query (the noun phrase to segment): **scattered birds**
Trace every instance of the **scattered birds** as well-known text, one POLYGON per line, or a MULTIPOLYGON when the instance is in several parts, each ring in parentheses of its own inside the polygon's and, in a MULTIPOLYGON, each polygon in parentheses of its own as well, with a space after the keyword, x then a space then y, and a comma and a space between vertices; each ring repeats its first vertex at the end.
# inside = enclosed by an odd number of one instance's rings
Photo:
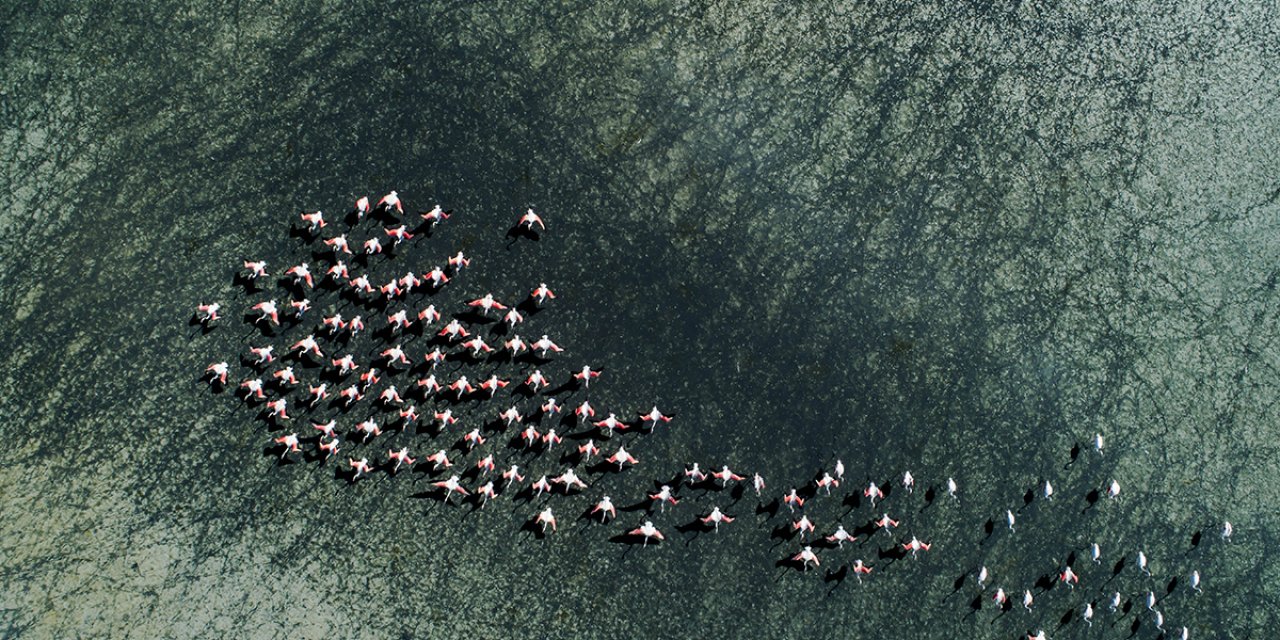
MULTIPOLYGON (((269 276, 266 260, 241 260, 234 276, 255 299, 245 309, 245 321, 260 333, 255 340, 293 334, 299 337, 282 357, 273 353, 275 343, 248 348, 254 357, 238 358, 248 371, 233 389, 240 401, 264 408, 261 417, 273 426, 295 419, 286 410, 305 413, 319 433, 308 453, 296 431, 272 439, 275 464, 299 464, 290 454, 303 454, 302 461, 323 464, 343 446, 356 450, 348 459, 345 479, 352 484, 380 470, 393 477, 403 467, 436 475, 455 465, 446 456, 451 446, 480 459, 464 463, 478 475, 456 474, 431 482, 447 505, 454 495, 482 506, 504 494, 542 507, 527 523, 539 536, 555 533, 558 525, 550 503, 569 499, 610 475, 633 478, 640 463, 623 445, 640 446, 674 418, 654 406, 627 423, 611 413, 603 421, 589 422, 596 412, 589 400, 601 370, 588 365, 558 381, 539 370, 569 348, 553 342, 555 301, 573 291, 554 292, 546 282, 459 300, 451 310, 443 297, 427 301, 425 295, 462 288, 461 270, 473 262, 460 251, 426 272, 398 272, 382 287, 387 267, 441 262, 414 257, 453 215, 438 205, 420 215, 424 223, 412 231, 401 220, 404 205, 397 191, 391 191, 370 208, 368 196, 357 198, 344 233, 335 233, 341 219, 326 220, 320 210, 300 214, 308 238, 319 246, 311 253, 329 264, 314 269, 305 261, 285 270, 277 292, 258 289, 269 276), (548 482, 545 472, 528 485, 514 460, 541 466, 561 457, 546 455, 561 438, 552 427, 542 434, 535 426, 575 418, 617 451, 599 463, 590 460, 601 452, 594 439, 570 448, 564 459, 574 461, 548 482), (489 331, 491 321, 514 327, 545 323, 541 339, 527 344, 517 336, 489 345, 478 333, 489 331), (486 369, 475 378, 489 377, 477 390, 460 371, 447 387, 427 370, 451 361, 486 369), (336 312, 315 326, 306 322, 306 310, 339 302, 365 312, 348 320, 336 312), (493 400, 501 391, 510 408, 486 418, 467 408, 493 400), (500 492, 486 476, 495 469, 495 454, 512 460, 500 492), (361 316, 386 312, 387 325, 364 337, 361 316), (420 464, 403 440, 441 448, 420 464), (385 462, 375 466, 360 452, 369 446, 386 449, 385 462), (560 403, 577 394, 583 399, 573 416, 560 416, 560 403), (527 378, 499 376, 493 369, 518 364, 527 378), (382 376, 418 377, 403 392, 382 376), (360 243, 366 252, 347 265, 339 256, 352 256, 351 242, 360 243), (526 447, 515 451, 501 445, 525 435, 526 447), (308 402, 288 402, 296 387, 306 390, 308 402), (429 424, 417 425, 418 409, 436 418, 429 424), (387 226, 365 231, 360 224, 377 219, 387 226), (459 440, 456 423, 468 420, 469 432, 459 440), (390 249, 380 244, 379 235, 394 239, 390 249), (329 360, 325 352, 355 351, 329 360), (507 433, 527 421, 523 434, 507 433), (306 364, 297 370, 277 360, 306 364), (489 311, 508 311, 496 321, 489 311), (381 445, 394 437, 399 448, 381 445), (359 384, 347 379, 360 371, 359 384), (340 390, 329 400, 329 387, 340 390), (514 379, 513 392, 503 391, 514 379)), ((681 492, 696 485, 712 498, 740 489, 729 485, 746 479, 721 462, 719 473, 703 474, 695 461, 675 486, 655 482, 656 494, 638 487, 631 499, 648 497, 645 515, 672 520, 682 500, 702 497, 681 492)), ((838 458, 832 471, 814 477, 801 496, 795 487, 779 498, 793 511, 802 511, 790 528, 802 543, 815 531, 805 501, 817 499, 838 503, 846 468, 838 458)), ((586 514, 593 527, 619 527, 644 548, 667 540, 653 519, 642 518, 639 526, 620 524, 612 498, 596 490, 586 514)), ((861 492, 873 509, 879 501, 914 500, 915 475, 905 470, 899 483, 904 491, 889 497, 874 480, 861 492)), ((199 301, 191 319, 209 332, 221 324, 227 311, 220 301, 199 301)), ((838 523, 834 533, 814 539, 832 553, 869 542, 838 523)), ((713 532, 736 520, 714 503, 691 518, 713 532)), ((814 546, 807 544, 783 557, 801 572, 822 566, 814 546)), ((219 391, 232 372, 228 361, 216 360, 202 373, 219 391)), ((891 547, 915 557, 934 546, 913 535, 891 547)), ((547 230, 544 218, 528 207, 516 228, 547 230)), ((771 500, 762 475, 752 471, 752 485, 762 510, 771 500)), ((1162 631, 1165 616, 1157 608, 1154 590, 1147 590, 1145 605, 1162 631)), ((1080 619, 1092 627, 1096 600, 1080 604, 1080 619)), ((862 515, 890 535, 900 521, 862 515)), ((860 558, 849 564, 859 581, 873 572, 860 558)), ((977 572, 977 589, 986 593, 990 572, 984 564, 977 572)), ((1059 578, 1073 587, 1083 579, 1066 565, 1059 578)), ((1055 486, 1045 478, 1040 491, 1047 504, 1055 501, 1055 486)), ((947 476, 945 492, 958 505, 958 482, 947 476)), ((1113 477, 1105 489, 1109 500, 1120 497, 1120 483, 1113 477)), ((1200 571, 1190 572, 1190 590, 1202 594, 1200 571)), ((1109 611, 1118 612, 1123 596, 1116 590, 1109 599, 1109 611)), ((1092 562, 1101 565, 1101 547, 1096 541, 1089 546, 1092 562)), ((1025 587, 1022 606, 1031 613, 1036 597, 1025 587)), ((1153 577, 1141 549, 1136 564, 1147 578, 1153 577)), ((1104 450, 1104 435, 1095 433, 1092 446, 1100 457, 1104 450)), ((1224 519, 1220 536, 1230 543, 1234 526, 1224 519)), ((1002 608, 1008 599, 1001 586, 990 598, 1002 608)), ((1007 529, 1015 532, 1016 514, 1006 509, 1007 529)), ((1039 517, 1030 517, 1025 527, 1047 526, 1039 517)), ((724 533, 745 535, 748 529, 739 525, 724 533)), ((672 477, 655 468, 648 478, 672 477)), ((1046 638, 1042 629, 1028 639, 1046 638)))

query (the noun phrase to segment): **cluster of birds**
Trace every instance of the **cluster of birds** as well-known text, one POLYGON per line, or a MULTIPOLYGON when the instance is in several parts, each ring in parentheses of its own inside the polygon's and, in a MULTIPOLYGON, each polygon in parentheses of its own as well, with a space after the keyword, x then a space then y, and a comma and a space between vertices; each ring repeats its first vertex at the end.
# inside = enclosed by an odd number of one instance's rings
MULTIPOLYGON (((322 211, 302 212, 293 233, 304 238, 314 259, 326 261, 322 274, 305 261, 284 269, 275 287, 259 285, 271 277, 266 261, 245 259, 233 278, 252 295, 267 292, 267 297, 249 305, 242 319, 264 338, 307 332, 292 343, 250 345, 238 361, 246 373, 231 383, 241 401, 262 409, 258 416, 274 431, 288 431, 272 438, 271 454, 285 464, 296 458, 323 463, 343 453, 349 454, 339 476, 352 483, 378 470, 393 475, 407 468, 430 475, 440 501, 471 500, 478 508, 508 491, 529 500, 580 492, 589 486, 583 477, 621 471, 640 462, 616 436, 623 432, 646 435, 674 419, 656 407, 621 416, 592 407, 589 388, 603 372, 587 365, 558 381, 541 369, 564 349, 547 335, 527 342, 515 331, 557 297, 545 282, 529 289, 523 298, 506 304, 490 293, 462 303, 456 313, 432 302, 472 263, 461 251, 429 269, 412 268, 383 282, 373 273, 399 264, 402 244, 430 234, 453 214, 439 206, 419 213, 422 223, 412 231, 403 221, 404 205, 394 190, 373 205, 363 196, 346 216, 347 233, 330 234, 322 211), (381 440, 407 433, 431 437, 433 453, 418 456, 406 445, 375 449, 381 440), (379 221, 378 229, 354 251, 348 236, 368 220, 379 221), (316 324, 307 324, 316 297, 335 309, 316 324), (527 474, 519 461, 549 461, 558 468, 527 474), (561 399, 582 390, 585 397, 572 408, 561 405, 561 399), (299 410, 310 419, 311 429, 299 432, 288 427, 303 420, 299 410), (501 368, 510 363, 522 368, 516 375, 504 376, 501 368), (510 402, 494 407, 501 391, 510 402), (485 368, 485 374, 468 377, 474 368, 485 368), (346 318, 340 309, 354 309, 356 314, 346 318), (352 415, 345 430, 338 422, 352 415)), ((200 303, 192 321, 210 330, 223 319, 220 302, 200 303)), ((203 374, 220 391, 229 385, 230 361, 210 363, 203 374)), ((542 217, 529 208, 512 229, 527 235, 546 228, 542 217)), ((530 520, 542 534, 557 529, 556 517, 549 504, 530 520)), ((663 536, 649 521, 630 534, 646 541, 663 536)), ((609 496, 603 496, 592 513, 616 518, 609 496)))
MULTIPOLYGON (((297 458, 322 464, 346 451, 346 463, 335 474, 351 483, 379 470, 393 476, 407 468, 430 476, 434 497, 449 504, 456 498, 480 508, 505 493, 541 505, 524 526, 539 538, 557 530, 552 498, 587 492, 597 478, 640 464, 628 449, 674 418, 657 408, 620 415, 596 410, 590 402, 590 387, 603 371, 587 365, 556 381, 541 371, 564 349, 546 334, 529 343, 515 332, 557 298, 545 282, 524 290, 520 299, 504 302, 490 292, 449 306, 432 302, 472 263, 461 251, 427 270, 410 267, 401 275, 375 277, 374 271, 398 272, 400 262, 416 263, 415 257, 398 255, 403 244, 428 236, 453 213, 438 206, 418 214, 422 222, 410 231, 398 193, 393 190, 374 204, 362 196, 345 216, 348 234, 359 230, 366 219, 376 222, 376 230, 353 251, 346 233, 332 234, 321 211, 302 212, 293 233, 303 238, 314 259, 327 263, 321 274, 304 261, 285 269, 273 288, 259 285, 272 276, 265 261, 244 260, 233 279, 251 295, 267 294, 246 308, 242 321, 256 328, 252 335, 269 341, 240 355, 241 379, 228 383, 232 364, 221 360, 206 367, 203 377, 219 392, 231 384, 241 401, 262 409, 258 415, 275 433, 266 453, 285 465, 297 458), (408 445, 382 445, 399 434, 430 436, 432 453, 414 455, 408 445), (334 311, 317 323, 307 322, 314 296, 327 296, 322 302, 334 311), (581 391, 585 397, 570 410, 560 400, 581 391), (291 332, 301 337, 275 345, 270 340, 291 332), (519 464, 525 462, 540 469, 526 473, 519 464), (311 422, 301 433, 289 425, 311 422), (504 374, 507 364, 520 368, 504 374)), ((773 520, 787 506, 788 521, 774 529, 773 536, 795 544, 777 564, 803 572, 823 565, 819 554, 872 539, 880 531, 892 537, 903 524, 883 510, 886 494, 898 486, 910 496, 917 485, 912 473, 841 496, 833 493, 845 480, 845 467, 839 462, 784 494, 767 497, 765 478, 751 473, 750 486, 760 500, 754 511, 773 520), (804 504, 830 496, 851 507, 837 521, 847 516, 865 500, 874 513, 850 532, 839 521, 819 533, 804 504)), ((616 522, 619 509, 645 513, 638 526, 624 529, 615 539, 647 546, 667 538, 654 522, 696 489, 711 497, 678 531, 717 532, 738 517, 726 512, 744 496, 748 478, 723 465, 708 474, 696 462, 653 484, 636 503, 617 507, 610 496, 602 494, 580 518, 616 522)), ((1003 587, 995 586, 985 565, 973 572, 982 595, 1004 612, 1015 606, 1003 587)), ((933 545, 912 534, 877 552, 879 559, 928 553, 933 545)), ((221 303, 199 303, 191 322, 211 331, 222 319, 221 303)), ((1079 582, 1072 553, 1040 591, 1059 583, 1075 590, 1079 582)), ((511 230, 534 237, 547 225, 530 207, 511 230)), ((860 557, 839 569, 840 580, 849 570, 860 581, 875 570, 860 557)), ((1164 619, 1153 589, 1144 598, 1154 625, 1164 633, 1164 619)), ((1079 617, 1091 626, 1102 597, 1084 602, 1079 617)), ((1115 591, 1104 602, 1111 612, 1132 607, 1115 591)), ((959 501, 957 481, 947 477, 944 488, 951 499, 959 501)), ((1104 489, 1109 498, 1119 498, 1120 484, 1113 479, 1104 489)), ((1021 603, 1030 612, 1036 595, 1026 588, 1021 603)), ((1042 499, 1052 500, 1053 486, 1046 480, 1040 488, 1042 499)), ((1150 576, 1144 553, 1135 555, 1139 570, 1150 576)), ((1101 563, 1101 547, 1093 543, 1089 559, 1101 563)), ((1200 592, 1200 573, 1191 573, 1190 589, 1200 592)), ((1016 515, 1006 510, 1007 529, 1015 531, 1016 515)), ((1224 523, 1221 537, 1230 540, 1231 523, 1224 523)), ((1093 442, 1099 456, 1103 450, 1101 434, 1093 442)), ((1041 640, 1046 634, 1039 630, 1026 637, 1041 640)), ((1178 637, 1190 637, 1184 625, 1178 637)))
MULTIPOLYGON (((1064 560, 1053 560, 1054 566, 1051 571, 1026 581, 1029 585, 1021 590, 1021 607, 1033 614, 1037 598, 1057 586, 1066 587, 1078 600, 1059 620, 1059 629, 1077 619, 1089 627, 1093 626, 1095 617, 1103 608, 1112 618, 1111 626, 1116 626, 1131 612, 1136 611, 1130 625, 1131 637, 1143 627, 1145 618, 1159 633, 1159 637, 1190 638, 1189 626, 1166 627, 1165 613, 1161 605, 1178 590, 1181 580, 1177 575, 1163 585, 1152 571, 1146 553, 1140 548, 1117 555, 1108 575, 1103 571, 1104 554, 1102 545, 1094 541, 1085 549, 1068 549, 1064 560), (1118 578, 1124 578, 1119 588, 1128 588, 1128 597, 1111 585, 1118 578), (1145 591, 1133 591, 1135 580, 1145 591), (1087 560, 1079 561, 1082 554, 1087 554, 1087 560), (1125 573, 1130 565, 1137 568, 1125 573), (1086 584, 1081 585, 1082 573, 1086 584)), ((1018 589, 1008 589, 996 582, 987 566, 982 565, 956 579, 955 588, 958 593, 970 578, 976 582, 978 594, 969 605, 974 612, 983 608, 984 601, 988 600, 1003 614, 1014 608, 1018 589)), ((1105 495, 1108 501, 1121 501, 1121 485, 1112 478, 1108 483, 1091 489, 1083 496, 1089 511, 1105 495)), ((1055 490, 1051 481, 1044 479, 1035 488, 1028 488, 1022 496, 1023 509, 1038 500, 1048 505, 1054 504, 1055 490)), ((997 520, 1002 519, 1010 536, 1017 535, 1018 517, 1013 509, 1005 509, 1003 516, 989 517, 984 526, 988 539, 994 534, 997 520)), ((1192 569, 1187 575, 1185 592, 1197 597, 1202 592, 1200 571, 1192 569)), ((1221 524, 1221 540, 1230 542, 1234 527, 1228 520, 1221 524)), ((1099 457, 1103 455, 1104 437, 1095 433, 1093 447, 1099 457)), ((1041 629, 1026 636, 1029 640, 1044 640, 1048 635, 1041 629)), ((1202 534, 1198 531, 1191 536, 1192 546, 1200 545, 1202 534)), ((1073 464, 1081 450, 1077 444, 1071 451, 1073 464)), ((1071 510, 1076 507, 1069 504, 1063 507, 1071 510)))

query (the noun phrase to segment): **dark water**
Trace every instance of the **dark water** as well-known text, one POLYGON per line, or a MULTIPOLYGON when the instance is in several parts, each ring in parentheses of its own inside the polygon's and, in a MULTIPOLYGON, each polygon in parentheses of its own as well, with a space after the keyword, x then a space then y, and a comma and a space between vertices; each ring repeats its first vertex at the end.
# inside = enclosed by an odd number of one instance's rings
MULTIPOLYGON (((1142 596, 1154 590, 1170 632, 1187 625, 1192 637, 1253 637, 1276 623, 1275 454, 1277 200, 1277 18, 1265 4, 1092 3, 1078 6, 880 3, 584 3, 579 6, 289 4, 205 6, 22 3, 5 9, 0 89, 3 136, 0 298, 2 481, 0 627, 7 636, 454 636, 969 637, 1158 637, 1142 596), (545 280, 562 295, 521 334, 549 333, 568 350, 543 370, 560 379, 587 362, 607 369, 589 397, 607 412, 670 408, 679 418, 650 437, 624 436, 642 464, 575 497, 552 499, 562 530, 542 540, 519 529, 542 505, 502 499, 481 512, 422 499, 426 474, 377 475, 352 487, 315 463, 277 466, 264 451, 272 436, 251 410, 195 381, 203 367, 266 341, 237 318, 255 300, 230 282, 240 259, 264 258, 278 271, 308 255, 288 228, 301 208, 340 212, 357 196, 397 189, 417 209, 439 202, 459 213, 431 239, 419 239, 396 259, 423 271, 461 248, 477 261, 442 299, 519 295, 545 280), (758 513, 756 497, 686 489, 676 509, 652 516, 670 539, 655 549, 610 542, 644 517, 630 510, 608 528, 572 520, 605 491, 624 507, 690 462, 765 475, 773 498, 839 459, 848 467, 847 485, 805 507, 821 533, 862 525, 883 511, 840 501, 911 470, 920 487, 910 496, 895 485, 883 508, 904 522, 892 542, 915 535, 937 546, 919 559, 895 559, 886 534, 844 550, 820 550, 822 569, 804 573, 777 563, 800 550, 786 511, 758 513), (983 564, 1012 598, 1036 592, 1035 612, 998 612, 967 574, 983 564), (218 298, 231 320, 205 337, 185 324, 196 303, 218 298), (537 242, 502 237, 526 205, 544 214, 550 230, 537 242), (716 504, 741 519, 715 535, 676 530, 716 504), (1038 587, 1074 554, 1079 588, 1038 587), (1087 500, 1114 477, 1123 485, 1120 501, 1087 500), (877 568, 861 585, 846 568, 857 557, 877 568), (935 494, 948 476, 960 482, 960 503, 935 494), (1133 603, 1127 614, 1106 612, 1112 590, 1133 603), (1022 498, 1048 478, 1055 501, 1022 498), (1079 618, 1086 601, 1098 609, 1092 629, 1079 618), (1150 558, 1152 578, 1135 569, 1137 550, 1150 558), (1088 449, 1097 431, 1109 442, 1102 457, 1088 449), (1217 536, 1224 519, 1237 529, 1230 545, 1217 536), (1188 589, 1192 569, 1204 576, 1202 596, 1188 589), (1089 543, 1102 545, 1103 566, 1088 561, 1089 543), (1004 529, 1004 510, 1018 512, 1017 533, 1004 529)), ((428 453, 428 438, 402 434, 366 447, 372 460, 391 441, 428 453)), ((540 474, 564 468, 546 456, 521 463, 540 474)), ((279 350, 304 334, 300 326, 276 338, 279 350)), ((497 413, 498 400, 465 410, 497 413)))

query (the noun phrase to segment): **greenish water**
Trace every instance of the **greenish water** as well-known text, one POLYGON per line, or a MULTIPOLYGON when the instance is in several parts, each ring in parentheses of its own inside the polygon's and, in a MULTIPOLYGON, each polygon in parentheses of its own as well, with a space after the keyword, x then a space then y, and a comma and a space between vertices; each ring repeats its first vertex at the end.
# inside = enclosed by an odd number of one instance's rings
MULTIPOLYGON (((1158 637, 1141 597, 1154 590, 1170 632, 1187 625, 1193 638, 1258 636, 1276 623, 1275 471, 1277 196, 1277 16, 1266 4, 590 3, 558 7, 444 3, 410 9, 365 3, 221 4, 217 6, 15 3, 2 11, 0 273, 0 460, 0 629, 10 637, 319 636, 492 637, 677 636, 1013 638, 1043 628, 1050 637, 1130 637, 1158 637), (509 299, 546 280, 562 297, 528 322, 568 349, 544 370, 558 380, 587 362, 607 369, 590 396, 606 412, 666 408, 680 415, 651 437, 624 436, 642 464, 571 498, 552 498, 562 528, 543 540, 519 529, 541 507, 508 497, 478 512, 425 500, 426 474, 383 474, 350 486, 314 463, 277 466, 264 451, 272 436, 252 412, 195 380, 204 367, 262 342, 238 316, 253 301, 230 278, 242 258, 264 258, 278 271, 308 255, 288 227, 302 208, 340 212, 357 196, 395 189, 413 209, 440 201, 459 215, 396 258, 424 270, 462 247, 476 262, 442 298, 451 304, 488 291, 509 299), (888 558, 889 536, 821 554, 818 572, 777 566, 801 545, 781 536, 790 517, 758 512, 755 496, 684 490, 680 506, 652 515, 669 540, 655 549, 610 541, 644 517, 632 510, 606 528, 573 519, 605 491, 624 507, 691 462, 765 475, 773 498, 839 459, 848 467, 846 486, 805 506, 821 532, 862 525, 881 511, 839 500, 912 471, 920 489, 889 494, 884 509, 904 523, 893 540, 917 535, 937 546, 917 560, 888 558), (1000 614, 966 574, 984 564, 1014 600, 1032 588, 1037 605, 1000 614), (542 241, 509 243, 502 235, 530 203, 548 219, 542 241), (196 303, 220 299, 230 320, 205 337, 186 324, 196 303), (740 519, 716 535, 676 530, 716 504, 740 519), (1080 587, 1035 588, 1074 552, 1080 587), (950 477, 960 482, 960 503, 923 495, 950 477), (1114 477, 1124 487, 1119 502, 1085 500, 1114 477), (877 568, 862 584, 840 570, 857 557, 877 568), (1054 502, 1022 498, 1047 478, 1056 489, 1054 502), (1105 611, 1115 589, 1134 605, 1126 614, 1105 611), (1107 435, 1105 456, 1088 450, 1094 432, 1107 435), (1152 578, 1134 568, 1138 549, 1150 557, 1152 578), (1204 576, 1202 596, 1187 588, 1192 569, 1204 576), (1098 611, 1091 629, 1078 616, 1092 600, 1098 611), (1224 519, 1237 528, 1230 545, 1217 537, 1224 519), (1004 510, 1018 511, 1017 533, 1004 530, 1004 510), (1105 564, 1087 561, 1096 540, 1105 564)), ((522 463, 540 473, 563 468, 545 456, 522 463)), ((425 454, 428 437, 391 435, 425 454)), ((497 401, 464 409, 496 414, 497 401)))

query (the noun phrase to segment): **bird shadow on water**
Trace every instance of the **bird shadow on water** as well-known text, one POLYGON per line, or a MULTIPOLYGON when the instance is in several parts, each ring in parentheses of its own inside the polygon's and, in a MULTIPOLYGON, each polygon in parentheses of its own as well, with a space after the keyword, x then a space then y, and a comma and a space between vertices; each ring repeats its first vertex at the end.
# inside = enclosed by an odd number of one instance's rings
POLYGON ((971 600, 968 605, 969 611, 962 619, 962 621, 972 617, 975 617, 979 611, 983 608, 984 595, 980 593, 971 600))
POLYGON ((1118 577, 1125 567, 1127 562, 1125 557, 1121 557, 1113 566, 1111 576, 1104 584, 1108 584, 1118 577))
POLYGON ((983 528, 985 535, 983 539, 979 543, 980 546, 985 544, 992 536, 994 531, 995 525, 994 519, 989 518, 984 522, 983 528))
POLYGON ((1100 490, 1095 488, 1088 492, 1085 497, 1087 505, 1081 512, 1082 514, 1086 513, 1095 507, 1101 496, 1100 490))
POLYGON ((775 582, 779 582, 792 572, 797 572, 804 573, 808 571, 807 565, 803 561, 796 559, 795 555, 788 555, 774 562, 775 568, 786 569, 775 578, 775 582))
POLYGON ((194 338, 198 332, 202 336, 207 335, 216 329, 217 325, 215 321, 206 322, 199 317, 198 314, 194 314, 189 318, 188 327, 197 328, 188 335, 188 339, 194 338))
MULTIPOLYGON (((524 315, 526 319, 531 318, 542 311, 543 307, 539 305, 536 299, 531 295, 526 297, 519 303, 515 307, 517 311, 524 315)), ((582 385, 575 379, 571 378, 572 383, 576 386, 582 385)))
POLYGON ((1011 599, 1008 599, 1001 603, 996 603, 1000 613, 991 620, 989 624, 994 625, 1012 610, 1013 604, 1011 599))
POLYGON ((825 597, 830 598, 839 587, 843 585, 849 574, 849 565, 843 564, 836 570, 827 569, 824 574, 823 581, 832 585, 827 591, 825 597))
POLYGON ((612 536, 608 539, 610 543, 626 546, 629 553, 631 549, 638 547, 643 548, 649 545, 656 545, 662 543, 659 541, 649 541, 643 534, 634 533, 629 531, 612 536))
POLYGON ((544 540, 548 537, 549 533, 538 523, 536 517, 525 520, 521 526, 519 531, 528 533, 532 535, 525 537, 526 542, 533 540, 539 541, 544 540))
POLYGON ((933 505, 937 496, 937 492, 934 487, 930 486, 925 491, 923 495, 925 503, 925 505, 919 509, 919 513, 922 513, 933 505))
POLYGON ((524 239, 535 242, 540 242, 541 238, 540 233, 525 225, 517 224, 506 231, 505 237, 508 241, 505 247, 506 250, 511 250, 519 240, 524 239))
MULTIPOLYGON (((506 322, 492 324, 487 332, 490 338, 495 338, 500 339, 513 332, 513 326, 506 322)), ((505 355, 500 353, 493 353, 486 357, 486 361, 492 359, 496 356, 500 356, 505 355)))
POLYGON ((1027 489, 1022 496, 1023 504, 1019 509, 1018 513, 1020 514, 1035 501, 1035 493, 1033 489, 1027 489))
MULTIPOLYGON (((416 236, 421 236, 425 239, 430 240, 437 231, 436 229, 437 223, 430 220, 425 220, 419 224, 409 232, 416 236)), ((447 214, 451 214, 452 210, 444 212, 447 214)))
POLYGON ((1078 443, 1073 443, 1069 456, 1069 461, 1061 467, 1066 470, 1077 461, 1081 452, 1081 445, 1078 443))
POLYGON ((842 519, 846 517, 861 506, 862 500, 862 496, 857 492, 852 492, 844 497, 841 501, 842 506, 846 507, 845 511, 841 514, 839 519, 842 519))
POLYGON ((862 537, 869 538, 876 533, 879 527, 877 526, 875 522, 867 522, 854 528, 852 532, 855 537, 862 537))
POLYGON ((240 341, 245 343, 250 337, 257 336, 272 338, 277 337, 277 332, 275 326, 270 322, 262 322, 260 314, 249 312, 242 314, 242 319, 243 323, 250 326, 250 331, 241 336, 240 341))
POLYGON ((312 231, 310 225, 303 225, 291 224, 288 236, 294 239, 299 239, 305 242, 309 245, 319 238, 321 234, 312 231))
POLYGON ((488 325, 495 323, 499 323, 500 317, 491 316, 484 312, 475 308, 471 308, 452 314, 453 317, 460 321, 472 326, 488 325))
POLYGON ((532 486, 525 486, 519 490, 516 494, 512 496, 512 502, 522 502, 527 504, 531 504, 539 497, 536 493, 532 486))
POLYGON ((767 515, 766 520, 776 517, 779 511, 781 504, 779 499, 776 498, 767 503, 759 503, 755 509, 755 513, 758 515, 767 515))
POLYGON ((1125 638, 1132 638, 1136 636, 1141 629, 1142 623, 1140 619, 1135 617, 1130 627, 1130 634, 1125 638))
MULTIPOLYGON (((578 390, 579 386, 575 380, 571 378, 569 382, 562 383, 562 384, 545 392, 545 395, 550 396, 558 397, 571 392, 578 390)), ((532 392, 530 398, 533 395, 532 392)))
POLYGON ((716 531, 716 527, 712 524, 702 522, 701 518, 697 518, 687 523, 679 525, 675 528, 678 532, 685 535, 685 547, 689 546, 698 538, 704 534, 710 534, 716 531))
POLYGON ((893 564, 907 557, 908 552, 900 546, 894 545, 886 549, 882 548, 877 550, 877 556, 880 561, 879 565, 882 570, 886 569, 893 564))
POLYGON ((485 499, 483 495, 479 493, 473 492, 463 499, 463 503, 470 507, 462 513, 462 518, 465 520, 480 511, 485 505, 485 499))
POLYGON ((620 511, 627 512, 637 512, 641 511, 648 512, 651 510, 652 500, 643 500, 632 504, 619 507, 616 508, 620 511))
POLYGON ((596 525, 603 526, 608 523, 605 521, 601 521, 599 512, 595 511, 596 507, 593 505, 582 510, 575 521, 583 523, 582 527, 579 529, 579 533, 583 533, 596 525))
POLYGON ((345 481, 348 486, 356 484, 360 478, 356 476, 356 470, 348 468, 335 467, 334 475, 335 479, 345 481))
POLYGON ((260 375, 269 367, 270 363, 266 361, 259 362, 258 356, 246 353, 239 356, 239 360, 242 367, 248 368, 260 375))
POLYGON ((770 539, 775 540, 773 548, 775 548, 791 541, 796 537, 796 531, 794 527, 789 524, 782 524, 773 528, 770 533, 770 539))
POLYGON ((210 388, 210 392, 217 395, 223 394, 227 390, 227 385, 221 382, 219 378, 211 372, 207 372, 192 382, 198 386, 206 385, 210 388))
POLYGON ((1065 613, 1061 616, 1055 629, 1055 632, 1060 631, 1074 620, 1075 614, 1075 610, 1073 609, 1067 609, 1065 613))
POLYGON ((238 271, 232 276, 232 286, 238 288, 242 288, 246 294, 255 294, 264 290, 257 285, 257 278, 250 276, 238 271))
POLYGON ((287 445, 281 444, 272 444, 263 448, 262 453, 262 457, 272 459, 277 467, 285 467, 294 465, 300 463, 285 454, 289 449, 287 445))
POLYGON ((283 289, 293 299, 301 300, 307 296, 307 290, 298 279, 291 276, 283 276, 276 279, 276 284, 279 289, 283 289))

